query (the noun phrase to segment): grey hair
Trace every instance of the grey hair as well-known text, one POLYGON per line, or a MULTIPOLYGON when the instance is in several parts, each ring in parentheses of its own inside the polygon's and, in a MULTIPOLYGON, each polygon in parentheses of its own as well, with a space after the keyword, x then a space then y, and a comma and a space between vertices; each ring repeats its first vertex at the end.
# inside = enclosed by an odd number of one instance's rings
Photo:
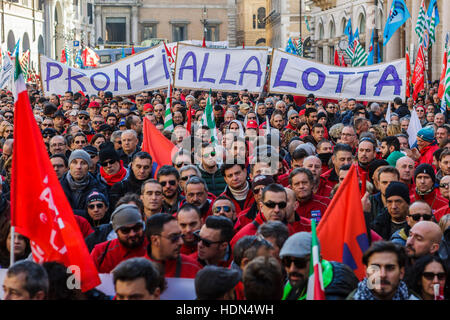
POLYGON ((372 112, 376 112, 376 111, 380 110, 380 105, 377 103, 375 102, 371 104, 370 108, 372 112))
POLYGON ((126 129, 128 130, 124 130, 122 134, 122 136, 125 134, 129 133, 131 134, 136 138, 138 138, 137 135, 136 131, 132 129, 126 129))
POLYGON ((188 185, 191 184, 203 184, 205 188, 205 189, 208 193, 208 188, 206 183, 204 179, 200 177, 195 176, 190 178, 189 178, 185 185, 185 190, 187 190, 188 185))
POLYGON ((284 243, 287 239, 289 237, 289 233, 288 229, 286 225, 280 221, 268 221, 259 226, 258 231, 257 233, 263 236, 263 237, 267 239, 268 238, 273 237, 275 240, 276 245, 281 249, 284 243))
POLYGON ((111 134, 111 136, 110 141, 114 143, 115 139, 120 138, 123 132, 119 130, 115 131, 111 134))
POLYGON ((201 177, 201 173, 197 166, 193 165, 185 165, 187 166, 183 166, 179 171, 180 175, 181 176, 184 171, 191 170, 195 170, 198 177, 201 177))

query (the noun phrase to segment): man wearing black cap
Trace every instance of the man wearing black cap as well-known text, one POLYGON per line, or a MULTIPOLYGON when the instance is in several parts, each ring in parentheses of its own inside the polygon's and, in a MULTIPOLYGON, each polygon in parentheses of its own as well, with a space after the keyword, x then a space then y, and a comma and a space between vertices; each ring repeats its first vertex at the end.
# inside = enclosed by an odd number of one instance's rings
POLYGON ((77 118, 77 124, 81 129, 83 133, 87 136, 88 142, 90 141, 95 133, 95 132, 92 128, 89 123, 90 119, 90 116, 88 112, 84 110, 82 110, 78 113, 77 118))
POLYGON ((380 235, 385 240, 389 240, 396 231, 408 226, 406 219, 408 212, 410 201, 409 192, 408 188, 403 182, 393 181, 388 186, 385 193, 387 212, 383 211, 375 217, 375 219, 372 224, 372 229, 380 235))
POLYGON ((91 163, 89 167, 89 172, 91 173, 96 177, 100 178, 100 169, 99 158, 99 154, 98 149, 91 145, 88 145, 83 148, 84 152, 85 151, 90 155, 91 159, 91 163))
POLYGON ((436 179, 434 170, 432 166, 426 163, 421 163, 416 169, 414 173, 414 179, 416 187, 413 195, 411 195, 411 201, 421 200, 426 202, 432 207, 433 211, 435 211, 445 206, 448 206, 448 201, 437 193, 436 186, 436 179))
POLYGON ((86 202, 86 211, 83 216, 89 223, 93 228, 100 226, 100 225, 109 223, 110 219, 110 214, 108 214, 109 205, 108 201, 106 197, 103 193, 96 191, 92 191, 88 196, 86 202))
POLYGON ((234 288, 239 283, 241 276, 238 270, 231 269, 212 265, 208 265, 198 272, 195 279, 195 289, 198 300, 235 300, 236 298, 234 288))
POLYGON ((121 262, 127 259, 135 257, 141 257, 145 256, 146 252, 147 241, 144 235, 144 222, 141 214, 139 210, 135 205, 129 204, 124 204, 117 207, 112 214, 111 221, 113 228, 117 235, 116 239, 106 241, 96 245, 92 251, 91 255, 99 273, 109 273, 121 262))
POLYGON ((118 154, 115 150, 111 141, 106 143, 102 144, 99 152, 100 174, 104 182, 111 188, 115 184, 127 178, 129 174, 127 169, 125 168, 122 159, 121 161, 118 154))

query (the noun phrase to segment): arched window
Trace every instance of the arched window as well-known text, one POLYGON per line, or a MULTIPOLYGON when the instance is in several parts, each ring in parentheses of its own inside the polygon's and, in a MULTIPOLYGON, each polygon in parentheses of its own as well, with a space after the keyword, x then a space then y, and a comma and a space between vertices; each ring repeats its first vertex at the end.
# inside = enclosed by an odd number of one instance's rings
POLYGON ((40 54, 44 54, 44 41, 42 35, 40 35, 38 41, 38 53, 40 54))
POLYGON ((264 7, 260 7, 259 9, 258 7, 257 13, 258 25, 258 29, 265 29, 265 23, 264 19, 266 15, 266 9, 264 7))
POLYGON ((8 34, 7 41, 7 47, 9 52, 12 53, 14 49, 16 43, 15 42, 15 38, 14 34, 12 30, 10 30, 8 34))
POLYGON ((345 35, 345 30, 348 22, 347 21, 344 17, 342 20, 342 26, 341 24, 342 30, 342 35, 345 35))
POLYGON ((324 29, 323 24, 320 24, 319 27, 319 40, 322 40, 324 37, 324 29))
POLYGON ((359 23, 359 34, 361 35, 365 33, 366 24, 365 17, 362 13, 360 16, 359 23))
POLYGON ((264 38, 260 38, 256 41, 255 45, 262 45, 266 44, 266 39, 264 38))
POLYGON ((334 38, 335 36, 335 25, 333 20, 331 20, 330 23, 330 28, 329 26, 330 32, 330 38, 334 38))
POLYGON ((23 37, 22 46, 22 51, 25 52, 29 49, 30 49, 30 43, 28 33, 24 33, 23 37))

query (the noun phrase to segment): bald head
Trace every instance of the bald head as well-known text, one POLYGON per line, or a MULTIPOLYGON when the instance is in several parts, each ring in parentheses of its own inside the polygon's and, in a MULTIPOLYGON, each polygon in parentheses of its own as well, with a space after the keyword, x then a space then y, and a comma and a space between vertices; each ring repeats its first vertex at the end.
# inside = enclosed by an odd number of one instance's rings
POLYGON ((417 259, 425 255, 429 254, 433 254, 438 251, 442 236, 442 232, 438 225, 434 222, 428 221, 420 221, 415 224, 410 230, 409 236, 407 240, 405 249, 408 256, 413 259, 417 259))
POLYGON ((412 180, 414 174, 415 164, 414 160, 407 156, 402 156, 404 157, 399 158, 396 163, 396 167, 400 174, 400 181, 405 182, 403 183, 409 184, 412 180))
POLYGON ((314 178, 315 178, 317 182, 322 172, 322 163, 320 159, 316 156, 314 156, 313 155, 305 158, 303 162, 303 167, 309 169, 313 174, 314 178))
POLYGON ((432 216, 432 208, 424 201, 416 201, 410 205, 409 210, 409 214, 407 217, 407 222, 410 227, 413 227, 417 222, 421 220, 426 220, 422 218, 425 215, 432 216), (412 218, 417 215, 418 215, 422 216, 420 220, 417 221, 412 218))

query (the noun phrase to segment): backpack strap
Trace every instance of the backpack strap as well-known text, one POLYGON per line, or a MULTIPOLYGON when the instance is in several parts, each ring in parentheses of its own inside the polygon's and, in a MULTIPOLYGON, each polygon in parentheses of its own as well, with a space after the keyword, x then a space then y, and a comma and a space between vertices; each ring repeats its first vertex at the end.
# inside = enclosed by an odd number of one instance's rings
POLYGON ((176 263, 176 267, 175 278, 179 278, 181 274, 182 264, 181 254, 179 254, 176 263))
POLYGON ((99 263, 99 267, 100 267, 104 260, 108 251, 109 245, 110 247, 111 240, 109 241, 108 242, 104 251, 100 259, 99 263))

